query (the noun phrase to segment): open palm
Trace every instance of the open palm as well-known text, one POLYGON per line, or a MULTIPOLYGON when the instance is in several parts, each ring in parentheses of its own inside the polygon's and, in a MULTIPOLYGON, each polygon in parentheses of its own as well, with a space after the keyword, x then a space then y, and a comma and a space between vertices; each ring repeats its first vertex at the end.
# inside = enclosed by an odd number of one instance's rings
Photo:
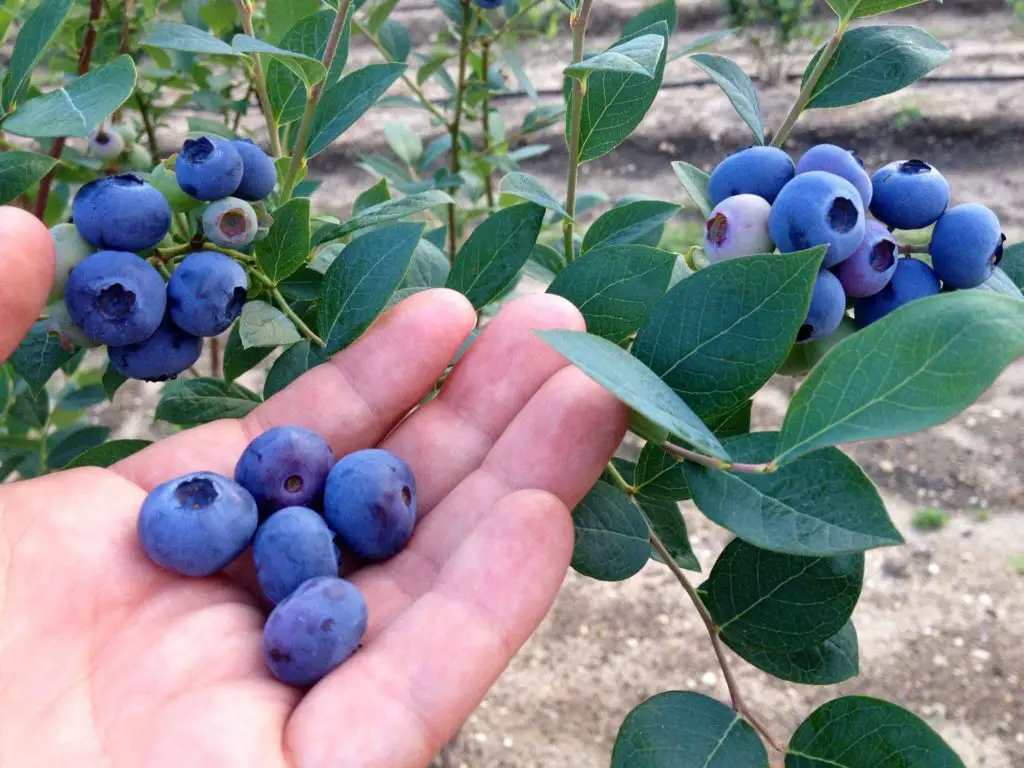
MULTIPOLYGON (((536 295, 511 304, 471 346, 436 398, 403 420, 431 388, 475 324, 475 315, 461 295, 433 290, 410 298, 384 316, 362 339, 238 421, 220 421, 168 438, 108 470, 81 469, 0 487, 0 766, 195 766, 400 768, 425 765, 464 721, 549 608, 564 575, 573 543, 569 510, 594 482, 625 431, 625 412, 611 397, 532 335, 532 328, 583 328, 578 312, 562 300, 536 295), (409 461, 417 476, 420 521, 409 547, 397 558, 350 575, 367 597, 371 622, 361 651, 307 692, 281 685, 268 674, 262 661, 262 627, 267 608, 255 592, 245 556, 228 575, 198 580, 183 579, 153 566, 136 543, 135 520, 147 491, 167 479, 201 468, 231 474, 237 456, 256 434, 280 424, 304 425, 325 435, 337 455, 380 443, 409 461)), ((20 247, 0 258, 0 305, 5 307, 0 354, 6 354, 41 306, 52 265, 45 229, 10 210, 0 212, 0 237, 20 247)))

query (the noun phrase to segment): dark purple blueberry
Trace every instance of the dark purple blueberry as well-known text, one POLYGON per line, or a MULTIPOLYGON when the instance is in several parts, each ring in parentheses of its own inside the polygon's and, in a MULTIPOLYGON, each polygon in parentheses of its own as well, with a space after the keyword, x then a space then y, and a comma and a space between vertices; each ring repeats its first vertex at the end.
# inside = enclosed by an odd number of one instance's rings
POLYGON ((253 494, 262 515, 266 516, 279 509, 292 506, 319 507, 323 496, 324 485, 335 459, 331 449, 321 437, 310 430, 296 426, 281 426, 269 430, 252 441, 240 457, 235 470, 235 479, 253 494))

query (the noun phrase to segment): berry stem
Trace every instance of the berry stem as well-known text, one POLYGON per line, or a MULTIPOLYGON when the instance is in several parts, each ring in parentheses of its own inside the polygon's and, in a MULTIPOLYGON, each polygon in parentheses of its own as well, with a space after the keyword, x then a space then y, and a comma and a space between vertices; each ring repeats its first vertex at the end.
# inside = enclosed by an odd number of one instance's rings
MULTIPOLYGON (((574 231, 579 163, 579 147, 582 113, 582 103, 586 89, 586 79, 573 79, 572 87, 571 110, 569 141, 569 157, 567 177, 566 211, 568 215, 563 222, 564 254, 567 263, 571 263, 575 257, 574 240, 574 231)), ((585 37, 593 2, 593 0, 583 0, 579 10, 571 15, 570 22, 573 44, 573 64, 583 61, 585 37)))
MULTIPOLYGON (((471 0, 461 0, 460 46, 459 51, 458 74, 454 114, 449 127, 451 143, 450 173, 452 177, 458 176, 461 170, 460 143, 459 139, 466 87, 466 69, 470 42, 469 37, 471 6, 471 0)), ((457 209, 457 204, 453 203, 448 206, 449 248, 449 259, 454 264, 459 244, 457 209)))
POLYGON ((909 244, 899 244, 899 252, 904 255, 915 254, 923 254, 929 252, 929 246, 925 245, 909 244))
POLYGON ((331 28, 322 62, 325 69, 324 78, 314 85, 310 92, 296 136, 289 163, 287 174, 281 190, 281 203, 290 199, 296 185, 301 168, 305 165, 305 155, 313 120, 326 83, 327 75, 330 71, 346 21, 349 16, 352 0, 343 0, 339 5, 338 10, 331 28))
POLYGON ((679 460, 690 461, 697 464, 722 471, 736 472, 750 474, 771 474, 778 471, 778 466, 774 461, 763 464, 752 464, 731 462, 706 456, 666 441, 661 444, 662 449, 679 460))
POLYGON ((815 89, 837 50, 848 25, 848 21, 841 21, 835 33, 821 53, 814 67, 800 91, 797 98, 771 142, 771 146, 780 147, 784 144, 792 129, 810 101, 815 89))
MULTIPOLYGON (((484 82, 484 90, 481 108, 482 112, 482 129, 484 142, 483 147, 484 163, 487 164, 486 156, 489 152, 491 139, 490 130, 490 92, 489 75, 491 40, 484 39, 481 52, 481 65, 484 82)), ((493 210, 495 206, 495 200, 493 178, 493 169, 488 164, 485 183, 485 190, 488 209, 493 210)))
MULTIPOLYGON (((277 124, 273 114, 267 86, 266 78, 259 54, 252 54, 253 62, 253 73, 252 84, 256 91, 266 123, 272 150, 275 157, 282 157, 282 148, 277 124)), ((249 0, 235 0, 241 23, 245 34, 252 38, 256 37, 252 23, 253 7, 249 0)))

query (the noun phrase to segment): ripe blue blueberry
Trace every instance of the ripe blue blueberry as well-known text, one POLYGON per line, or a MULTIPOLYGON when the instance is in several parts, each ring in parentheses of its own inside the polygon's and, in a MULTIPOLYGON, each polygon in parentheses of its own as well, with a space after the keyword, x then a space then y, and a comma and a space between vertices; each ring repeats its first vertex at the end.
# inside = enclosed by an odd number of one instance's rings
POLYGON ((50 229, 55 255, 55 272, 49 301, 56 301, 63 297, 64 293, 71 271, 88 256, 92 254, 94 249, 80 234, 75 226, 70 223, 62 223, 55 226, 50 229))
POLYGON ((797 342, 808 342, 820 340, 830 335, 839 327, 846 310, 846 297, 839 279, 825 268, 818 273, 813 289, 807 317, 798 332, 797 342))
POLYGON ((945 211, 950 201, 950 188, 945 178, 934 168, 920 159, 892 162, 879 170, 872 176, 873 198, 870 208, 872 215, 887 225, 897 229, 912 230, 924 228, 936 222, 945 211))
POLYGON ((247 277, 243 268, 230 258, 221 253, 210 251, 200 251, 189 255, 178 265, 167 286, 168 311, 175 324, 185 331, 196 336, 209 337, 217 336, 227 330, 241 312, 247 297, 247 277))
POLYGON ((169 231, 172 212, 167 200, 151 185, 132 174, 122 174, 98 179, 83 186, 75 196, 72 207, 73 220, 83 237, 96 248, 110 250, 139 252, 156 246, 169 231))
POLYGON ((783 188, 772 207, 769 219, 769 230, 773 240, 781 252, 787 253, 822 245, 828 245, 824 260, 824 267, 833 267, 849 257, 862 242, 865 230, 865 217, 859 194, 854 186, 844 179, 824 171, 810 171, 797 176, 783 188))
POLYGON ((734 153, 721 162, 713 171, 710 177, 708 191, 713 205, 717 205, 726 198, 742 194, 753 194, 773 203, 781 190, 795 175, 795 167, 793 161, 783 150, 771 147, 755 146, 734 153))
POLYGON ((241 182, 243 174, 243 165, 241 157, 232 142, 216 137, 203 137, 186 140, 175 164, 175 171, 179 185, 184 192, 192 197, 206 201, 218 200, 233 195, 241 182))
POLYGON ((742 194, 725 199, 714 208, 706 222, 703 248, 709 260, 713 263, 739 257, 774 252, 775 248, 768 231, 768 220, 771 208, 767 201, 756 195, 742 194))
POLYGON ((867 220, 864 240, 849 258, 839 264, 835 271, 848 297, 859 298, 874 295, 883 289, 888 283, 896 269, 899 246, 885 225, 873 220, 867 220))
POLYGON ((234 140, 232 144, 240 156, 243 164, 243 176, 233 196, 249 201, 259 201, 264 199, 272 193, 277 182, 277 173, 273 161, 260 147, 250 140, 234 140))
POLYGON ((334 543, 334 534, 319 514, 305 507, 288 507, 275 512, 259 528, 254 539, 253 552, 257 575, 263 593, 271 602, 278 603, 287 598, 304 582, 312 578, 326 576, 338 576, 339 552, 334 543))
POLYGON ((871 180, 860 157, 854 152, 832 144, 821 144, 810 148, 801 158, 796 165, 796 174, 800 174, 815 170, 829 172, 847 180, 856 188, 861 197, 862 205, 866 211, 871 202, 873 193, 871 180))
POLYGON ((491 9, 500 7, 504 4, 504 0, 476 0, 477 5, 482 8, 491 9))
POLYGON ((201 354, 203 342, 200 337, 187 333, 176 326, 168 315, 152 335, 140 342, 121 346, 108 346, 108 354, 111 365, 120 373, 129 378, 157 382, 173 379, 196 363, 201 354))
POLYGON ((296 686, 308 686, 317 682, 353 654, 359 647, 366 630, 368 619, 366 602, 360 591, 348 581, 333 577, 321 577, 307 580, 290 596, 276 606, 264 625, 264 659, 269 670, 279 681, 296 686))
POLYGON ((204 211, 202 219, 204 235, 213 243, 222 247, 239 248, 250 244, 256 237, 259 227, 259 222, 255 211, 249 203, 236 197, 229 197, 209 204, 204 211))
POLYGON ((334 456, 329 446, 320 436, 310 430, 296 426, 281 426, 269 430, 252 441, 242 454, 235 468, 235 480, 251 492, 264 516, 280 509, 292 506, 318 507, 322 498, 325 482, 334 462, 334 456))
POLYGON ((160 324, 166 308, 166 288, 160 273, 144 260, 132 253, 116 251, 100 251, 87 257, 71 271, 65 291, 65 301, 72 320, 88 337, 101 344, 122 345, 140 342, 152 335, 160 324))
POLYGON ((226 477, 210 472, 197 472, 160 484, 148 495, 141 508, 137 526, 138 534, 143 549, 155 563, 167 569, 186 576, 206 576, 220 571, 247 548, 256 530, 258 515, 255 502, 246 490, 226 477))
POLYGON ((863 328, 902 306, 915 300, 940 293, 940 281, 932 269, 922 261, 907 257, 899 260, 895 271, 888 285, 875 295, 857 300, 854 310, 854 317, 859 327, 863 328))
POLYGON ((88 142, 88 154, 102 160, 114 160, 125 151, 126 145, 124 138, 117 132, 101 129, 91 135, 88 142))
POLYGON ((947 287, 966 289, 977 287, 991 277, 993 268, 999 264, 1002 258, 1005 239, 999 220, 991 210, 984 206, 976 204, 963 204, 951 208, 938 220, 933 231, 929 251, 934 271, 947 287))
POLYGON ((352 551, 368 560, 381 560, 392 556, 404 548, 412 534, 416 519, 416 484, 411 468, 401 459, 390 452, 378 449, 367 449, 350 454, 339 461, 328 475, 324 497, 324 514, 328 523, 352 551))

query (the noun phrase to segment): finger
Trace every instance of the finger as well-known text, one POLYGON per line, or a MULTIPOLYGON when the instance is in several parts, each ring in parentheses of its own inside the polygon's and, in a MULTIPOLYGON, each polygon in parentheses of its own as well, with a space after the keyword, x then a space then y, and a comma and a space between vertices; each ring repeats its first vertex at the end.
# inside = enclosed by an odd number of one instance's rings
POLYGON ((324 364, 314 368, 242 419, 216 422, 175 435, 115 465, 117 471, 146 489, 177 476, 199 470, 217 471, 230 476, 239 455, 253 438, 269 428, 287 424, 305 426, 325 436, 337 456, 378 443, 399 419, 429 391, 475 325, 476 315, 464 297, 453 291, 435 290, 419 293, 390 310, 362 338, 324 364))
POLYGON ((434 582, 431 591, 375 641, 312 689, 293 714, 285 733, 286 748, 300 768, 357 765, 363 768, 409 768, 426 765, 443 744, 456 732, 550 608, 564 575, 571 553, 573 536, 570 516, 564 504, 549 493, 526 491, 509 495, 496 505, 476 531, 465 539, 434 582), (401 734, 399 739, 381 734, 401 734))
POLYGON ((417 479, 417 508, 421 516, 427 513, 467 475, 477 468, 492 446, 516 415, 551 376, 568 364, 564 357, 534 335, 534 330, 560 328, 583 331, 584 319, 573 305, 560 297, 540 294, 525 297, 510 304, 487 327, 466 353, 436 398, 399 427, 383 446, 399 455, 410 464, 417 479))
POLYGON ((14 207, 2 206, 0 210, 0 294, 0 315, 4 319, 0 324, 0 362, 6 360, 39 315, 51 290, 55 266, 55 261, 52 240, 45 225, 30 213, 14 207))

